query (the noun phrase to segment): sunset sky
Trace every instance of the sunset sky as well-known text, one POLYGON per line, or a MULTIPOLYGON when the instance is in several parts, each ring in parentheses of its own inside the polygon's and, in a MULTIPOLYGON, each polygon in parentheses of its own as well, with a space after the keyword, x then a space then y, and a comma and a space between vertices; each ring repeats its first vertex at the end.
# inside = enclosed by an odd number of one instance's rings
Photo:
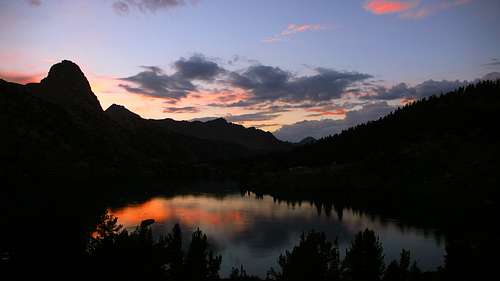
POLYGON ((409 101, 450 90, 485 76, 500 78, 500 0, 413 0, 403 1, 381 0, 132 0, 0 0, 0 79, 20 83, 37 82, 46 75, 51 65, 67 58, 80 65, 90 82, 104 109, 114 103, 123 105, 145 118, 201 119, 223 117, 232 122, 272 131, 281 139, 295 141, 307 136, 322 137, 358 123, 374 119, 409 101))

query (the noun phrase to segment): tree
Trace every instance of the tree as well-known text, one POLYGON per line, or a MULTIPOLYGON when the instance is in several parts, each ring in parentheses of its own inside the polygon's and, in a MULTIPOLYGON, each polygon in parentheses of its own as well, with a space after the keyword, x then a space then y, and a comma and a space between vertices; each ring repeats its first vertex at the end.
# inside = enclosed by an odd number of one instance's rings
POLYGON ((213 255, 213 251, 209 250, 209 244, 207 240, 207 236, 200 230, 198 229, 192 234, 192 238, 185 261, 185 280, 214 280, 219 279, 219 273, 222 257, 213 255))
POLYGON ((414 262, 410 270, 410 264, 411 256, 409 251, 402 249, 400 257, 399 263, 395 260, 390 263, 385 272, 383 280, 386 281, 405 281, 412 280, 420 276, 421 273, 415 262, 414 262))
POLYGON ((339 280, 339 270, 340 260, 337 240, 333 244, 327 240, 325 234, 313 231, 302 235, 298 246, 295 246, 291 252, 286 251, 284 255, 280 255, 278 263, 281 268, 281 273, 278 273, 271 269, 269 274, 277 280, 339 280))
POLYGON ((351 243, 350 248, 346 251, 346 255, 342 265, 342 273, 345 280, 362 281, 376 281, 381 279, 385 267, 384 260, 383 249, 378 237, 377 237, 373 231, 367 229, 364 231, 359 232, 351 243))

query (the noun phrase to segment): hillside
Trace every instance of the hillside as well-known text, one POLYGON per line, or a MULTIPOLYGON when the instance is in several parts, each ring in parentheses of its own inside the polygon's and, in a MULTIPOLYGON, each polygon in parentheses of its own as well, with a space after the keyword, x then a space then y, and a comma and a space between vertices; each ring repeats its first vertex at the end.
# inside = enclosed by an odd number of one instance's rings
POLYGON ((290 147, 288 144, 279 140, 271 133, 260 130, 253 127, 249 128, 229 122, 222 118, 216 119, 204 122, 198 121, 177 121, 172 119, 152 120, 151 121, 167 129, 177 133, 198 138, 216 141, 223 141, 236 143, 249 149, 265 151, 280 150, 285 150, 290 147))
POLYGON ((357 126, 344 131, 340 134, 321 139, 314 144, 298 147, 290 153, 278 154, 254 162, 251 168, 244 168, 256 172, 248 177, 253 190, 289 197, 299 194, 324 198, 332 196, 349 204, 388 210, 394 213, 428 209, 452 213, 460 208, 460 213, 496 208, 498 195, 498 171, 500 167, 500 136, 497 120, 500 115, 500 82, 484 81, 443 95, 430 97, 407 105, 378 120, 357 126), (256 177, 257 173, 264 176, 256 177))

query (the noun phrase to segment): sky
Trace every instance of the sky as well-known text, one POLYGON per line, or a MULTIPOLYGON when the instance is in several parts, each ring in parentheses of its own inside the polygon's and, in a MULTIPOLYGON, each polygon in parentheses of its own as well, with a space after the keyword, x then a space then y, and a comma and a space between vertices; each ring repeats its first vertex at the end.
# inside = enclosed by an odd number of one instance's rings
POLYGON ((72 60, 82 68, 104 109, 114 103, 122 105, 146 118, 171 118, 181 120, 206 120, 222 116, 232 122, 273 132, 280 140, 297 141, 307 136, 320 137, 336 133, 348 127, 377 118, 410 101, 450 90, 485 77, 500 77, 500 0, 250 0, 0 0, 0 78, 17 83, 37 82, 47 75, 50 66, 64 59, 72 60))

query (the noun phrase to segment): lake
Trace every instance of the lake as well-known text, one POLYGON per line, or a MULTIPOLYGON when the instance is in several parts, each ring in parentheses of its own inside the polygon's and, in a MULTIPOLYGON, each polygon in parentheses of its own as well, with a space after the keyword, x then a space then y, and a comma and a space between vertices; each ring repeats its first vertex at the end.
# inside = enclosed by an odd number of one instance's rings
POLYGON ((231 268, 243 265, 248 273, 264 277, 271 266, 278 270, 277 261, 280 254, 296 245, 302 232, 312 230, 325 232, 331 241, 337 237, 342 255, 356 233, 367 228, 374 230, 379 236, 383 246, 387 264, 393 259, 398 259, 402 248, 409 249, 420 267, 425 270, 431 270, 442 264, 444 252, 444 241, 433 234, 418 228, 402 227, 397 221, 364 214, 348 209, 342 211, 331 209, 322 209, 312 203, 297 203, 293 204, 279 201, 270 196, 257 196, 252 193, 230 193, 226 194, 192 193, 172 196, 157 196, 141 203, 131 203, 122 208, 110 209, 111 213, 118 217, 120 224, 132 231, 143 219, 155 219, 152 229, 155 236, 169 232, 175 223, 180 223, 187 245, 192 231, 199 227, 208 237, 216 252, 222 255, 221 275, 226 276, 231 272, 231 268))

